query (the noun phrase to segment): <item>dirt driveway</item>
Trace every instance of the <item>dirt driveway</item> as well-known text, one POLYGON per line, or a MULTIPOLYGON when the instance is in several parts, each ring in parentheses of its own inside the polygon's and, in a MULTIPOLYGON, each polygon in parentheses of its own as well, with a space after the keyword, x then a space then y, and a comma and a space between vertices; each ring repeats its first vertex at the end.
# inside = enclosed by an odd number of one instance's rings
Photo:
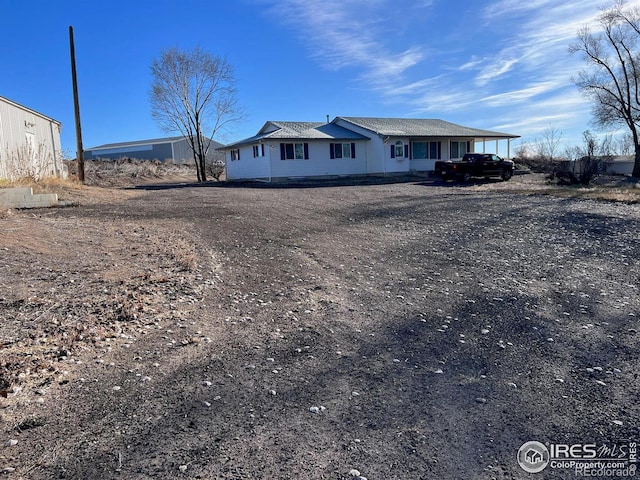
POLYGON ((640 438, 639 359, 640 206, 488 191, 412 182, 391 184, 313 187, 266 187, 178 186, 135 190, 103 202, 62 209, 18 212, 0 217, 0 468, 9 479, 168 479, 463 479, 573 478, 575 471, 547 467, 542 474, 527 474, 515 461, 519 447, 529 440, 552 444, 594 443, 611 447, 640 438))

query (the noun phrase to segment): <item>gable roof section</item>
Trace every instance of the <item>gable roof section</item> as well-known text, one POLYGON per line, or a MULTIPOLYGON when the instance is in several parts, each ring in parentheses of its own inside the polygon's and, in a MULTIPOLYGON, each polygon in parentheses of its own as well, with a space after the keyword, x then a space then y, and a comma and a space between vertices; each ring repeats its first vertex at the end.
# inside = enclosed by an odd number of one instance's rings
POLYGON ((242 146, 258 143, 267 140, 369 140, 367 137, 340 126, 334 123, 314 122, 302 122, 268 121, 260 130, 257 135, 232 143, 220 148, 220 150, 236 148, 242 146))
POLYGON ((175 137, 159 138, 153 139, 122 142, 113 143, 105 144, 86 149, 89 150, 108 149, 115 148, 119 148, 133 146, 156 144, 170 143, 181 140, 185 137, 179 136, 175 137))
POLYGON ((0 96, 0 100, 8 104, 42 118, 48 121, 52 122, 61 126, 61 122, 34 110, 27 107, 11 100, 5 97, 0 96))
MULTIPOLYGON (((106 144, 97 146, 90 148, 84 149, 88 151, 118 148, 134 147, 138 146, 147 145, 152 145, 161 144, 172 143, 183 140, 186 137, 180 136, 175 137, 160 138, 154 139, 142 140, 123 142, 106 144)), ((218 142, 212 140, 212 146, 216 148, 222 145, 218 142)))
POLYGON ((339 119, 370 131, 378 135, 385 136, 422 137, 467 137, 491 139, 496 139, 519 138, 519 136, 511 134, 467 127, 437 119, 415 119, 393 118, 359 117, 336 117, 335 122, 339 119))

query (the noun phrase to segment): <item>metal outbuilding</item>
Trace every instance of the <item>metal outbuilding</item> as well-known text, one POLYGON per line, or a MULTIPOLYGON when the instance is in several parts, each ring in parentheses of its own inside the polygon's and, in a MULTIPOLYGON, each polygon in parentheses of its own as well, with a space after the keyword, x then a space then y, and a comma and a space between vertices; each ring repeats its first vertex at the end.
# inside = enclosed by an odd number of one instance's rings
POLYGON ((16 180, 22 178, 31 178, 37 180, 49 176, 59 176, 66 173, 62 162, 62 155, 60 135, 61 123, 54 119, 17 103, 4 97, 0 96, 0 179, 16 180))
MULTIPOLYGON (((90 148, 85 150, 84 155, 85 160, 116 160, 121 159, 146 160, 156 160, 164 162, 168 161, 178 164, 194 164, 192 151, 186 138, 182 136, 162 138, 114 143, 106 144, 90 148)), ((214 150, 222 145, 218 142, 212 141, 207 158, 208 161, 219 160, 224 161, 224 155, 217 152, 214 150)))

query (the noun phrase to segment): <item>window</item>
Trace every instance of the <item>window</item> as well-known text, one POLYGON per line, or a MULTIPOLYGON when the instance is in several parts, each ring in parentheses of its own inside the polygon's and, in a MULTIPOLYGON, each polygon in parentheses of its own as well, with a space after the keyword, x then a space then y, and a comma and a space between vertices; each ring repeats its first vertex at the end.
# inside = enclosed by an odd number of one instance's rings
POLYGON ((281 156, 281 160, 303 160, 309 159, 308 147, 308 143, 280 143, 281 156))
POLYGON ((441 142, 412 142, 411 145, 412 159, 441 159, 441 142))
POLYGON ((264 144, 260 144, 258 145, 254 145, 253 148, 253 157, 264 157, 264 144))
POLYGON ((395 144, 391 145, 391 158, 409 158, 409 145, 404 145, 403 141, 397 141, 395 144))
POLYGON ((355 143, 330 143, 330 159, 349 158, 355 158, 356 154, 355 149, 355 143))
POLYGON ((412 159, 428 159, 428 148, 429 142, 412 142, 412 159))
POLYGON ((456 141, 454 142, 450 142, 450 158, 459 158, 463 157, 465 153, 467 153, 470 149, 470 142, 465 142, 467 141, 461 142, 456 141))
POLYGON ((234 149, 230 151, 232 161, 236 160, 240 160, 240 150, 238 149, 234 149))
POLYGON ((440 159, 442 158, 441 153, 441 142, 430 142, 429 145, 429 158, 432 159, 440 159))
POLYGON ((397 158, 402 158, 404 155, 404 145, 402 141, 397 141, 395 144, 395 155, 393 155, 397 158))

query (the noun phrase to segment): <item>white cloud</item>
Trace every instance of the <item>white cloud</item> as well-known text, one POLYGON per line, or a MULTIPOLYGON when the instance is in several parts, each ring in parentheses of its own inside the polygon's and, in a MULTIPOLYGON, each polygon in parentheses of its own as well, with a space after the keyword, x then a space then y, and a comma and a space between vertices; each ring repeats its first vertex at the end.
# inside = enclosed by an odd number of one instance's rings
POLYGON ((471 59, 457 68, 457 70, 462 71, 473 69, 482 64, 484 60, 484 58, 479 58, 474 55, 472 55, 471 59))
MULTIPOLYGON (((410 115, 426 115, 458 120, 462 123, 529 136, 536 134, 553 124, 562 130, 580 132, 587 128, 590 106, 572 83, 571 77, 584 66, 579 58, 569 55, 568 48, 583 25, 594 25, 604 0, 583 0, 579 2, 559 2, 555 0, 504 0, 466 3, 452 16, 447 11, 444 0, 408 0, 399 4, 393 0, 261 0, 269 3, 273 16, 294 29, 318 63, 327 69, 339 70, 352 69, 351 76, 380 103, 403 107, 410 115), (469 28, 478 28, 477 37, 469 36, 469 28)), ((629 4, 640 5, 640 0, 630 0, 629 4)))
POLYGON ((488 83, 494 79, 500 77, 511 70, 513 66, 517 64, 519 60, 512 58, 507 59, 501 59, 492 64, 488 65, 487 67, 483 68, 480 74, 476 76, 476 83, 480 86, 484 85, 488 83))
POLYGON ((440 76, 421 80, 402 85, 394 86, 389 86, 386 90, 386 94, 393 97, 406 96, 413 96, 421 93, 425 91, 431 90, 440 86, 444 78, 444 74, 440 76))
MULTIPOLYGON (((406 71, 420 62, 424 57, 423 50, 414 45, 399 51, 391 48, 384 40, 389 34, 384 21, 386 16, 385 12, 397 9, 391 0, 279 0, 271 6, 271 12, 297 28, 298 32, 307 43, 313 57, 317 59, 324 68, 337 70, 347 67, 355 67, 361 70, 361 78, 377 86, 390 84, 394 80, 401 77, 406 71)), ((414 8, 428 8, 433 2, 422 0, 414 8)))
POLYGON ((533 98, 552 90, 555 86, 550 82, 542 82, 527 88, 505 92, 497 94, 489 95, 480 99, 479 102, 490 106, 499 107, 517 104, 528 101, 533 98))

